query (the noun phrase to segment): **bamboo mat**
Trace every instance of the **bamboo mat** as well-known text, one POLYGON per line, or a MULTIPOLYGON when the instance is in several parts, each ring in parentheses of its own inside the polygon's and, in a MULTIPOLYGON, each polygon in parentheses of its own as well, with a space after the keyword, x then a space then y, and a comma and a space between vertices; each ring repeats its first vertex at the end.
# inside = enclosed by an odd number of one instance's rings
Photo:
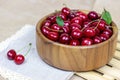
POLYGON ((78 76, 84 80, 120 80, 120 40, 118 40, 117 45, 116 51, 113 58, 112 59, 109 63, 102 67, 98 69, 92 71, 86 72, 76 72, 75 75, 78 76))

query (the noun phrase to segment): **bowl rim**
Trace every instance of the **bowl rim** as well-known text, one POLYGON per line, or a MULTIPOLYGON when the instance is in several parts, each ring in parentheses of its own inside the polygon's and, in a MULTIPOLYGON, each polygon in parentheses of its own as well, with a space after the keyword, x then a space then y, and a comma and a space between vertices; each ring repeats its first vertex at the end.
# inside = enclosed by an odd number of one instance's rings
MULTIPOLYGON (((89 48, 93 48, 97 46, 98 47, 102 45, 104 45, 108 43, 110 41, 116 36, 117 36, 118 32, 118 29, 115 23, 113 22, 115 21, 112 21, 112 25, 113 33, 111 37, 107 40, 98 44, 95 44, 87 46, 75 46, 63 44, 53 41, 45 37, 41 31, 41 28, 40 30, 42 23, 46 18, 47 17, 56 13, 54 12, 52 13, 51 13, 45 16, 39 20, 36 26, 36 31, 37 35, 39 35, 43 40, 44 38, 44 42, 45 40, 48 44, 52 44, 51 43, 55 45, 64 47, 75 48, 83 48, 84 49, 89 48)), ((79 10, 85 12, 90 12, 87 10, 79 10)))

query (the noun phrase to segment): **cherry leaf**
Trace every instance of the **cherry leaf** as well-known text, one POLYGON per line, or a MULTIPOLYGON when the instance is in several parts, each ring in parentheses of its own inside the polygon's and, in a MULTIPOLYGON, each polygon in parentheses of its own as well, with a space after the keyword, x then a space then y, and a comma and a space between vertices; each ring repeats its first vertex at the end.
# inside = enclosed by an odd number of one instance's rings
POLYGON ((57 16, 56 19, 57 24, 60 26, 64 26, 64 22, 61 17, 57 16))
POLYGON ((112 22, 112 18, 110 13, 106 10, 104 8, 104 11, 102 13, 102 19, 104 19, 108 25, 109 24, 112 22))

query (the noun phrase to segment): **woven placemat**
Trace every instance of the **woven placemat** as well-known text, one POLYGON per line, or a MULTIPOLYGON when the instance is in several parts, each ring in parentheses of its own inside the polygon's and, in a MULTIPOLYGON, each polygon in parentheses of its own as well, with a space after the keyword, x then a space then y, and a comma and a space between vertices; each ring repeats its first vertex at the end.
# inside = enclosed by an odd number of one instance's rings
POLYGON ((74 74, 86 80, 120 80, 120 39, 117 43, 117 46, 116 51, 113 58, 112 59, 109 63, 102 67, 98 69, 92 71, 86 72, 77 72, 74 74))

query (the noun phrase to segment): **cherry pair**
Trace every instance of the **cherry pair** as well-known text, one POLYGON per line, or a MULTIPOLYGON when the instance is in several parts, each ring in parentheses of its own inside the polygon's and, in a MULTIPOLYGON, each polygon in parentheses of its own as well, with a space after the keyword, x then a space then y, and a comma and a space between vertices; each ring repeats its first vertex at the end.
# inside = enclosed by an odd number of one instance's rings
POLYGON ((7 56, 9 60, 14 60, 15 63, 19 65, 20 64, 21 64, 25 61, 25 57, 28 53, 30 51, 31 47, 32 44, 30 42, 29 45, 26 46, 20 50, 19 51, 23 50, 24 48, 29 46, 29 49, 25 55, 20 54, 16 54, 18 53, 13 49, 11 49, 7 52, 7 56))

